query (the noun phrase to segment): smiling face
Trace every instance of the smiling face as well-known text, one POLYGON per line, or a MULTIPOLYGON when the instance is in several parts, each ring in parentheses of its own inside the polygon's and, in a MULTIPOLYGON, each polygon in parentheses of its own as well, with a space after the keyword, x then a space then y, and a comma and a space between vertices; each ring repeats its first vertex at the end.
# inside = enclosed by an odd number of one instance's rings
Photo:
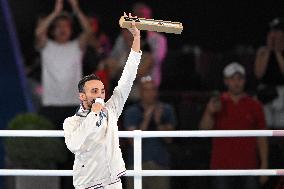
POLYGON ((84 86, 84 90, 78 94, 80 99, 84 104, 85 108, 89 109, 92 107, 92 103, 96 98, 100 98, 105 99, 105 91, 104 84, 99 80, 90 80, 86 82, 84 86))

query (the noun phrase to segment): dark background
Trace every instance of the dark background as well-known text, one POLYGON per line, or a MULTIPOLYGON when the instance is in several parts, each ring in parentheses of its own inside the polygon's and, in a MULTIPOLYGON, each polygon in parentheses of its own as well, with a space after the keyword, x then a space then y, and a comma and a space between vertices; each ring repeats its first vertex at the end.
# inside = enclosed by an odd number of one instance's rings
MULTIPOLYGON (((158 19, 176 21, 182 22, 184 26, 184 30, 182 35, 167 34, 170 49, 175 49, 187 44, 194 45, 198 45, 204 48, 219 51, 227 50, 238 44, 249 45, 256 47, 264 43, 266 34, 268 27, 268 23, 275 17, 283 17, 284 11, 283 1, 279 0, 267 1, 225 1, 185 0, 181 1, 165 0, 139 1, 144 2, 153 7, 153 18, 158 19)), ((33 33, 35 26, 36 20, 39 15, 45 15, 51 12, 54 6, 54 0, 9 0, 12 12, 13 13, 23 53, 27 64, 29 64, 30 59, 34 54, 33 43, 34 37, 33 33)), ((106 0, 102 1, 88 0, 80 0, 80 5, 85 13, 90 14, 96 14, 100 17, 102 26, 113 42, 119 31, 118 20, 124 11, 130 11, 132 4, 137 1, 127 0, 106 0)), ((65 10, 71 10, 65 1, 65 10)))
MULTIPOLYGON (((209 50, 217 52, 217 57, 222 52, 228 51, 238 44, 245 45, 255 48, 265 43, 266 33, 268 29, 268 24, 274 17, 284 17, 284 6, 283 0, 258 1, 241 0, 237 1, 189 0, 180 1, 160 0, 144 1, 153 8, 153 18, 158 19, 175 21, 179 21, 183 23, 184 28, 182 35, 166 34, 170 48, 169 54, 173 54, 167 62, 168 68, 173 72, 167 72, 167 81, 175 79, 172 83, 166 81, 166 86, 172 90, 172 93, 163 93, 163 100, 174 104, 179 122, 177 130, 196 130, 205 105, 205 98, 201 97, 203 101, 193 98, 201 94, 185 95, 176 95, 175 90, 180 87, 175 83, 186 84, 188 87, 199 81, 188 77, 185 81, 186 76, 191 75, 188 69, 182 69, 178 66, 184 66, 181 68, 188 68, 190 62, 193 62, 193 57, 183 57, 181 52, 176 52, 185 45, 197 45, 209 50)), ((49 13, 53 10, 55 0, 9 0, 22 50, 26 66, 32 64, 35 56, 34 43, 34 31, 37 18, 41 15, 45 15, 49 13)), ((124 11, 129 12, 132 5, 137 1, 125 0, 79 0, 81 7, 86 14, 97 14, 100 18, 102 27, 113 42, 118 34, 119 30, 118 20, 124 11)), ((177 139, 171 149, 171 153, 174 154, 172 169, 208 169, 209 162, 209 147, 207 139, 177 139)), ((205 82, 206 89, 216 89, 222 82, 221 66, 228 62, 225 56, 226 61, 221 62, 214 56, 209 64, 207 79, 205 82), (210 80, 218 76, 217 82, 210 80)), ((198 186, 208 185, 210 179, 202 177, 181 177, 173 179, 172 183, 175 188, 203 188, 198 186)), ((278 159, 280 153, 276 152, 275 159, 278 159)), ((66 2, 66 10, 71 10, 66 2)), ((186 87, 182 85, 182 90, 186 87)))

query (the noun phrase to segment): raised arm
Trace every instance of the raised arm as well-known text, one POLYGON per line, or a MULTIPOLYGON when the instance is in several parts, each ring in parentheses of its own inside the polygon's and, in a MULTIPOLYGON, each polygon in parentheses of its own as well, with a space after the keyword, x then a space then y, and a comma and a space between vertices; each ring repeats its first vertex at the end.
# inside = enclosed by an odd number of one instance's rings
POLYGON ((264 75, 266 71, 268 63, 268 59, 270 54, 270 50, 266 47, 260 47, 257 52, 255 62, 255 70, 254 68, 256 78, 259 79, 261 79, 264 75))
POLYGON ((283 52, 282 48, 281 50, 275 50, 276 57, 280 70, 280 71, 284 77, 284 57, 282 52, 283 52))
POLYGON ((203 130, 209 130, 213 129, 215 122, 213 115, 206 110, 205 111, 200 122, 199 128, 203 130))
POLYGON ((214 128, 215 122, 215 114, 221 111, 222 106, 221 103, 220 99, 217 97, 211 97, 207 105, 204 113, 202 118, 200 122, 199 128, 205 130, 209 130, 214 128))
MULTIPOLYGON (((140 31, 136 28, 134 20, 132 23, 132 27, 129 30, 131 33, 133 37, 132 49, 134 51, 138 53, 140 52, 140 31)), ((131 13, 130 12, 129 17, 132 17, 131 13)), ((127 16, 125 12, 124 15, 125 16, 127 16)))
POLYGON ((82 11, 79 6, 78 0, 68 0, 72 8, 74 13, 75 13, 78 18, 80 24, 83 30, 83 32, 80 36, 79 41, 80 39, 80 48, 83 49, 86 47, 87 42, 89 38, 92 34, 92 29, 90 25, 89 21, 87 17, 82 11))
MULTIPOLYGON (((132 26, 129 30, 132 34, 133 35, 133 39, 132 48, 127 61, 124 68, 121 78, 119 79, 117 87, 114 90, 113 94, 109 100, 106 104, 106 106, 110 107, 114 112, 117 116, 117 118, 119 117, 122 111, 124 105, 129 95, 131 88, 136 77, 138 66, 140 62, 141 57, 140 44, 140 32, 136 27, 134 22, 133 21, 132 26)), ((129 17, 132 17, 130 13, 129 17)))
POLYGON ((47 41, 47 35, 48 29, 52 22, 61 12, 63 8, 63 0, 56 0, 55 8, 54 8, 53 12, 48 15, 47 17, 40 19, 39 20, 35 31, 36 41, 36 48, 39 49, 43 48, 45 45, 47 41))

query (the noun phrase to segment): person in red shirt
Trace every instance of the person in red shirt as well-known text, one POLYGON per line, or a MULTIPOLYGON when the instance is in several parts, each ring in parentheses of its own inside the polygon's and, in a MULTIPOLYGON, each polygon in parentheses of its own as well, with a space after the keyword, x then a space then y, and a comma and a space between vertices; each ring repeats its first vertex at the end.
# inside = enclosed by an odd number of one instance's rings
MULTIPOLYGON (((225 67, 223 72, 224 76, 224 82, 228 90, 219 95, 211 98, 208 103, 200 124, 200 129, 231 130, 250 130, 265 129, 265 119, 262 105, 256 100, 248 95, 244 92, 245 82, 245 69, 240 64, 233 62, 225 67)), ((268 165, 268 148, 267 139, 263 137, 254 138, 256 137, 237 137, 233 138, 214 138, 212 142, 211 163, 211 169, 267 169, 268 165)), ((226 189, 230 188, 251 189, 259 188, 259 184, 263 184, 267 181, 267 177, 260 177, 260 180, 256 177, 217 177, 213 182, 216 188, 217 189, 226 189)))

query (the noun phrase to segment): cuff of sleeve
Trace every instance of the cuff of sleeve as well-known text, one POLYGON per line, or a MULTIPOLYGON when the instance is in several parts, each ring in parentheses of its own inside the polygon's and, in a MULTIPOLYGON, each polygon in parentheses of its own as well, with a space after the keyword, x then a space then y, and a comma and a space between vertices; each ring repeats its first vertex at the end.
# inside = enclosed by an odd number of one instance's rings
POLYGON ((137 52, 132 49, 131 48, 130 57, 133 57, 135 61, 133 61, 137 64, 135 65, 139 65, 141 59, 142 53, 141 49, 139 52, 137 52))
POLYGON ((141 50, 138 52, 134 51, 131 47, 131 54, 134 54, 136 56, 141 56, 142 55, 142 51, 141 50))

